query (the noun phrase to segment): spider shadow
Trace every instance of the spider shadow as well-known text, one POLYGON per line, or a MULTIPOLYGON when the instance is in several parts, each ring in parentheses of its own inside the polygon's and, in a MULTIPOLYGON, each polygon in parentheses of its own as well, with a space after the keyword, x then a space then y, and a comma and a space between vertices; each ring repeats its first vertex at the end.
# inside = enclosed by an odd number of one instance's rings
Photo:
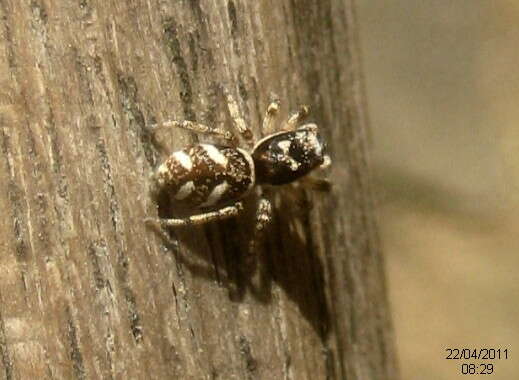
MULTIPOLYGON (((304 191, 297 199, 280 196, 278 202, 273 202, 274 210, 273 221, 262 241, 253 252, 248 251, 252 234, 257 197, 253 196, 245 200, 243 213, 238 217, 201 226, 164 231, 161 234, 164 244, 171 249, 176 259, 194 275, 217 283, 228 290, 229 299, 234 302, 242 302, 247 295, 264 304, 271 304, 273 297, 273 284, 279 286, 283 292, 298 308, 300 312, 324 342, 328 335, 330 327, 329 309, 326 301, 323 263, 313 248, 312 233, 310 229, 309 211, 312 202, 304 191), (176 242, 180 242, 194 256, 188 257, 179 250, 176 242), (205 235, 206 239, 201 239, 199 235, 205 235)), ((169 217, 172 212, 171 205, 163 199, 159 203, 159 217, 169 217)))

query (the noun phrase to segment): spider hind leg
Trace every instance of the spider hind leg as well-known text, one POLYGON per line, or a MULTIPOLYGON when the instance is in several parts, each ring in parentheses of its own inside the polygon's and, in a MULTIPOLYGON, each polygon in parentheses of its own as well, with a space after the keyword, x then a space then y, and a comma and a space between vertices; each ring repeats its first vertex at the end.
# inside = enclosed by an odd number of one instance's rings
POLYGON ((146 223, 154 224, 166 227, 174 227, 185 226, 200 225, 214 221, 227 219, 239 215, 243 209, 243 204, 240 200, 232 205, 221 208, 217 210, 193 215, 183 218, 177 218, 161 219, 149 218, 145 219, 146 223))

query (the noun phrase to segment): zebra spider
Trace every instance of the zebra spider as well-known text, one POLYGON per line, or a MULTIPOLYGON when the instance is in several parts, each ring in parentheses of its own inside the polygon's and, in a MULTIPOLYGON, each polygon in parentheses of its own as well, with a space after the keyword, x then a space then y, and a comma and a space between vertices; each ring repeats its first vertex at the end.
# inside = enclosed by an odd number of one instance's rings
MULTIPOLYGON (((263 121, 262 138, 257 141, 241 116, 236 102, 228 92, 224 90, 230 115, 236 130, 247 145, 248 149, 240 148, 236 137, 232 132, 190 121, 167 121, 159 126, 154 126, 153 131, 166 127, 175 127, 206 134, 213 135, 226 141, 226 145, 195 144, 173 153, 157 168, 152 176, 152 195, 164 192, 172 199, 172 204, 188 210, 190 214, 185 217, 165 219, 149 219, 145 220, 165 227, 196 225, 237 216, 243 209, 243 198, 247 196, 256 185, 282 185, 299 180, 315 189, 324 190, 330 188, 329 181, 305 176, 314 169, 328 167, 331 162, 329 156, 325 154, 325 146, 316 124, 306 124, 298 126, 308 113, 308 107, 303 106, 289 117, 282 125, 281 131, 275 132, 274 121, 279 109, 279 100, 274 100, 269 104, 263 121)), ((272 205, 266 197, 260 197, 256 212, 256 234, 260 233, 271 221, 272 205)))

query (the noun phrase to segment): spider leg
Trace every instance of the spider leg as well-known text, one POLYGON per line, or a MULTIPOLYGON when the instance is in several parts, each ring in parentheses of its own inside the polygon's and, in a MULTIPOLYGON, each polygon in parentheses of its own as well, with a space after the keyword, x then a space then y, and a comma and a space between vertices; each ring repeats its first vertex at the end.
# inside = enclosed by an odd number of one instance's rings
POLYGON ((145 219, 146 224, 147 223, 158 225, 165 227, 169 227, 188 226, 204 224, 213 221, 226 219, 237 216, 243 209, 243 205, 241 201, 230 206, 224 207, 218 210, 190 216, 185 218, 158 219, 150 218, 145 219))
POLYGON ((301 105, 303 106, 300 106, 299 110, 291 114, 286 122, 283 123, 282 130, 289 131, 295 130, 301 121, 302 121, 308 116, 309 112, 309 107, 305 105, 301 105))
MULTIPOLYGON (((300 179, 298 182, 300 185, 308 189, 321 192, 327 192, 331 191, 332 187, 331 181, 327 179, 317 178, 310 174, 300 179)), ((331 165, 331 160, 329 155, 325 155, 323 163, 316 169, 323 170, 328 169, 331 165)))
POLYGON ((223 91, 227 101, 228 110, 233 121, 234 126, 241 136, 246 142, 252 148, 254 137, 252 131, 248 128, 245 122, 240 113, 238 104, 234 98, 227 89, 224 88, 223 91))
POLYGON ((332 182, 327 179, 316 178, 309 175, 308 175, 298 180, 299 184, 303 187, 314 191, 323 192, 327 192, 331 191, 332 187, 332 182))
POLYGON ((274 120, 279 110, 280 102, 276 95, 272 94, 272 100, 268 106, 263 120, 262 133, 263 136, 267 136, 276 132, 274 124, 274 120))
POLYGON ((165 128, 178 128, 188 130, 197 133, 212 135, 222 138, 233 145, 236 145, 236 136, 232 132, 223 130, 223 129, 208 126, 204 124, 186 120, 179 121, 175 120, 168 120, 159 125, 152 126, 152 130, 155 134, 159 130, 165 128))
POLYGON ((272 220, 272 205, 270 201, 266 198, 261 198, 258 203, 256 214, 256 221, 252 238, 249 244, 249 252, 253 253, 253 252, 257 250, 258 245, 262 242, 265 232, 268 226, 272 220))
POLYGON ((267 226, 271 223, 272 219, 272 205, 269 200, 265 198, 261 198, 259 201, 257 210, 256 215, 256 220, 255 231, 264 232, 267 226))
POLYGON ((331 165, 331 159, 329 155, 326 155, 325 154, 323 163, 319 166, 319 169, 322 170, 328 169, 331 165))

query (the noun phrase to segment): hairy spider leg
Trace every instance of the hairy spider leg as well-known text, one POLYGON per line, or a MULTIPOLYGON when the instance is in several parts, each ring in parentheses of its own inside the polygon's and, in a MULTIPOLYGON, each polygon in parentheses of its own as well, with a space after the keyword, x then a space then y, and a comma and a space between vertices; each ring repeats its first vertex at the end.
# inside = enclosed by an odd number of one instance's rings
POLYGON ((309 112, 309 107, 306 105, 301 105, 298 111, 294 112, 289 116, 288 120, 283 123, 282 130, 286 131, 290 131, 295 130, 300 123, 308 116, 309 112))
POLYGON ((254 137, 252 132, 250 128, 248 128, 245 122, 240 113, 238 104, 234 98, 228 90, 224 88, 223 91, 227 101, 227 106, 234 126, 248 146, 252 148, 254 141, 254 137))
MULTIPOLYGON (((316 178, 311 173, 303 177, 297 181, 301 186, 307 189, 319 192, 328 192, 332 190, 332 182, 328 179, 316 178)), ((329 155, 324 155, 324 161, 317 169, 322 171, 328 169, 331 165, 331 159, 329 155)))
POLYGON ((158 224, 164 227, 170 227, 187 226, 204 224, 209 222, 226 219, 237 216, 243 209, 243 204, 241 201, 231 205, 214 211, 193 215, 183 218, 160 219, 150 218, 145 219, 146 223, 158 224))
POLYGON ((160 129, 165 128, 179 128, 203 134, 214 135, 221 138, 225 139, 229 143, 236 147, 237 141, 236 136, 232 132, 223 130, 223 129, 208 126, 204 124, 186 120, 179 121, 175 120, 168 120, 159 125, 153 126, 153 131, 156 132, 160 129))
POLYGON ((270 135, 276 132, 274 122, 275 118, 279 112, 280 102, 276 95, 272 94, 272 100, 268 106, 263 120, 262 131, 262 137, 270 135))
POLYGON ((272 221, 272 205, 269 199, 262 197, 258 202, 256 213, 254 231, 253 235, 249 243, 249 252, 254 253, 257 249, 259 242, 262 242, 267 228, 272 221))

